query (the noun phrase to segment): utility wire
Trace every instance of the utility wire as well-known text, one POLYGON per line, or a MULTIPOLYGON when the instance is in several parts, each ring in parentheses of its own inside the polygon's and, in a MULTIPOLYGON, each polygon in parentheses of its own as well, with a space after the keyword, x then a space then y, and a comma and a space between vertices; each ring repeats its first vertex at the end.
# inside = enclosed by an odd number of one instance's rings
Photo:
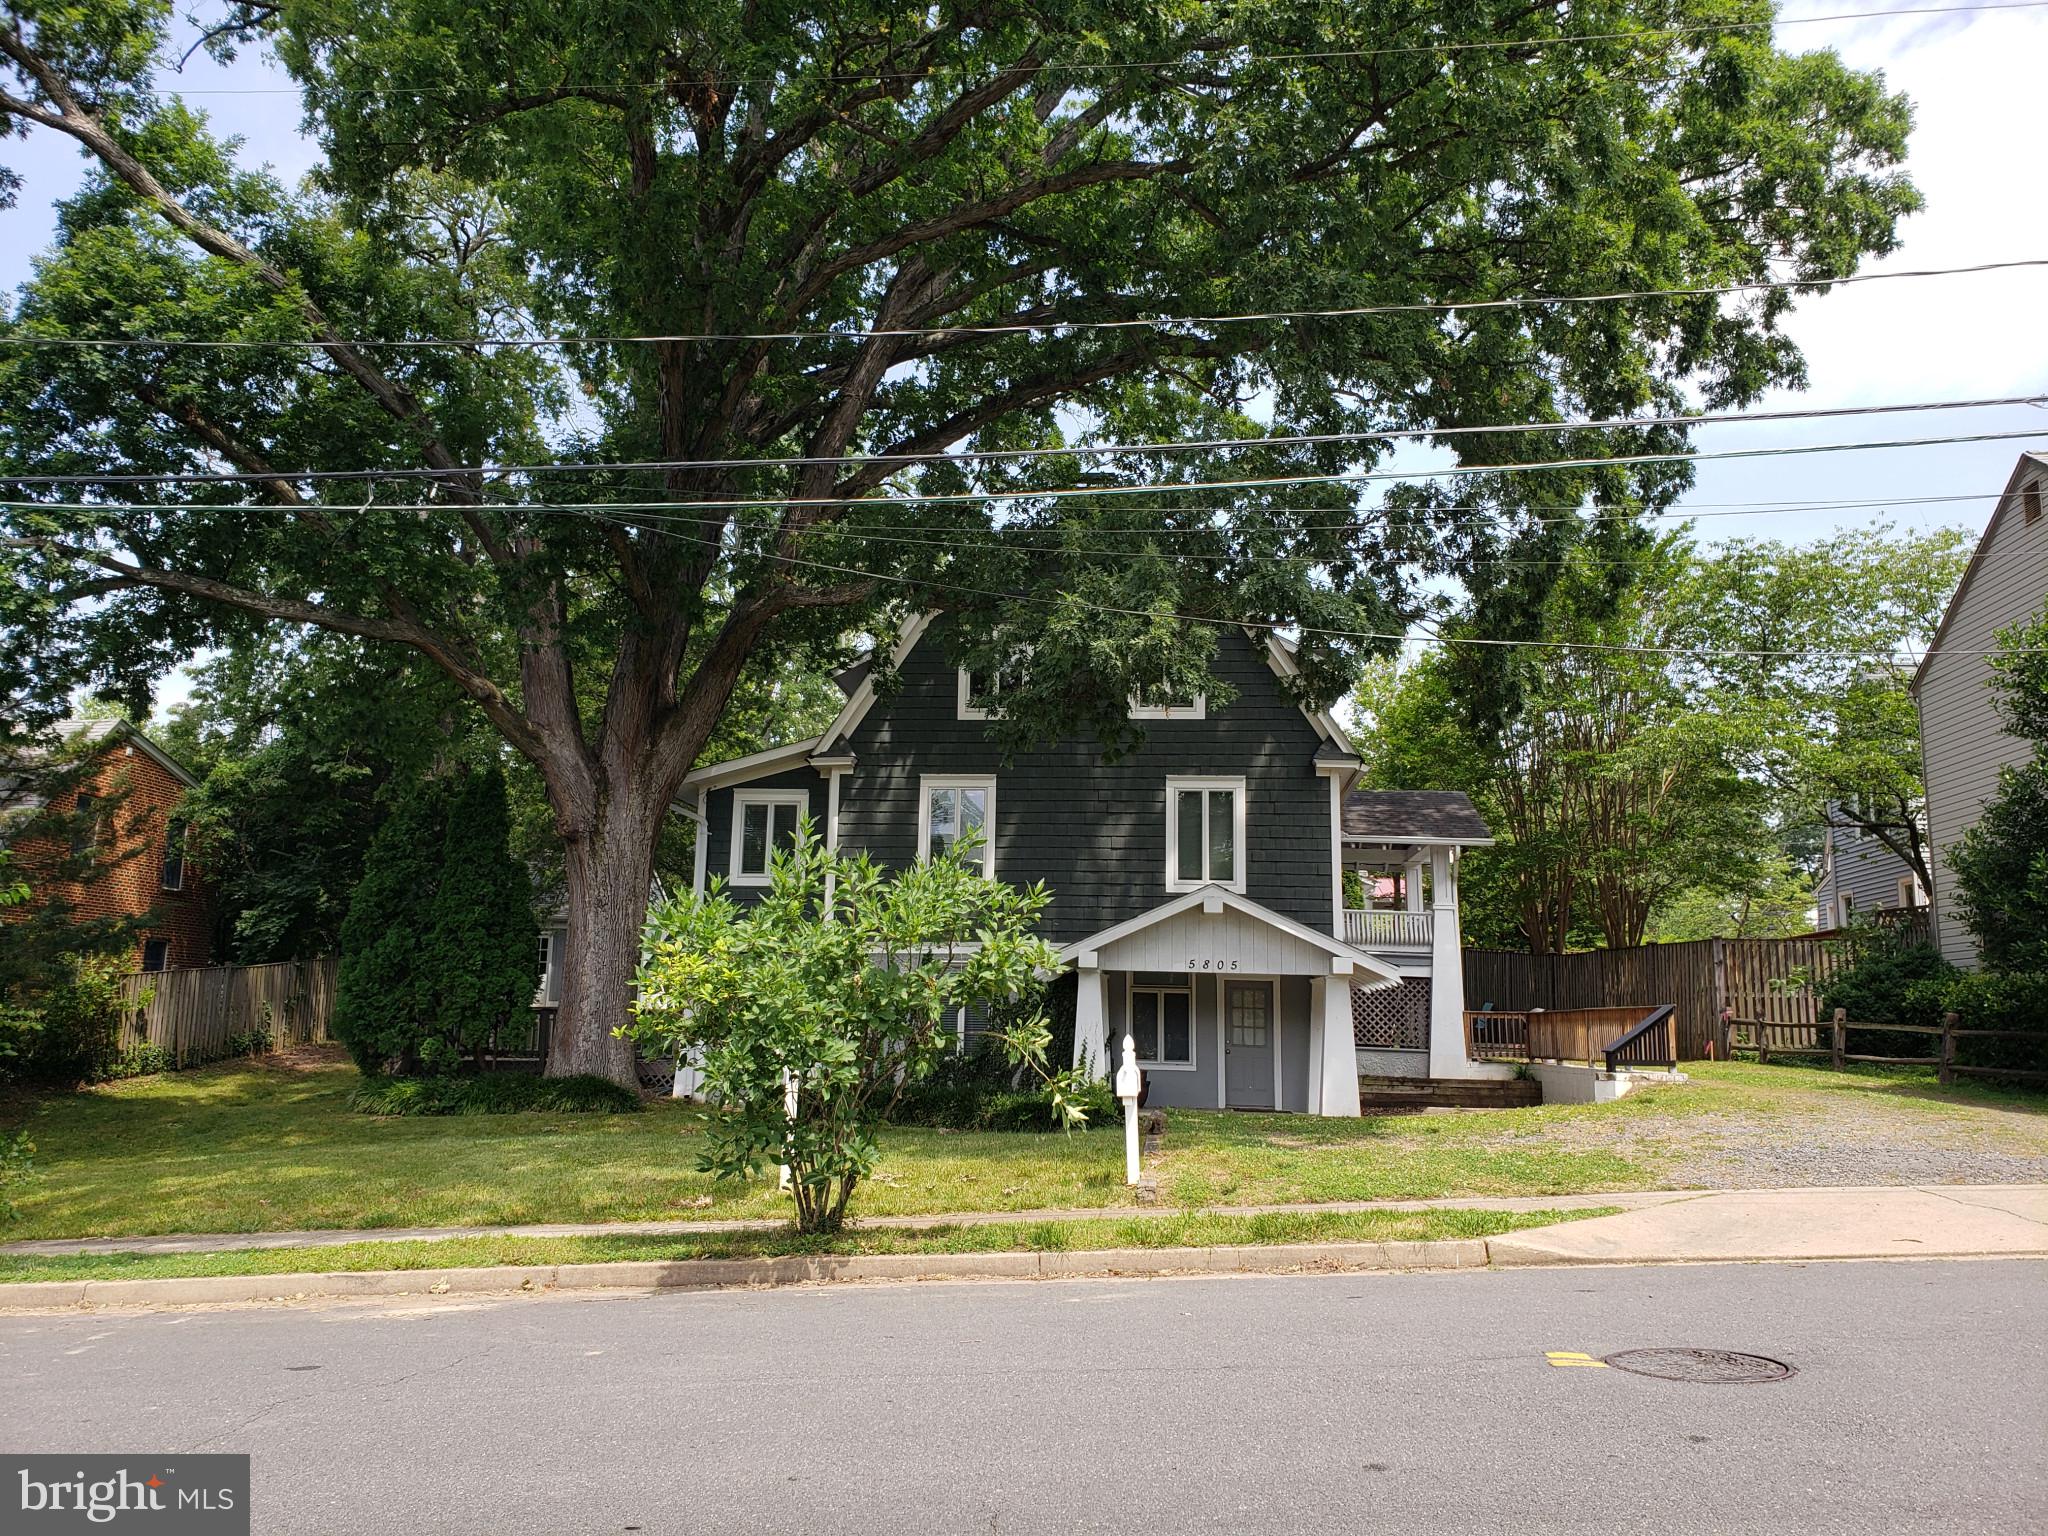
MULTIPOLYGON (((1172 69, 1207 55, 1222 63, 1290 63, 1538 49, 1588 42, 1645 41, 1708 34, 1768 31, 1780 26, 1862 21, 1889 18, 2040 9, 2048 0, 2005 0, 1995 3, 1903 7, 1766 19, 1674 24, 1595 33, 1562 34, 1530 38, 1501 38, 1442 43, 1260 53, 1228 39, 1191 39, 1187 53, 1175 57, 1144 60, 1047 61, 1037 67, 1045 73, 1172 69)), ((1019 66, 931 65, 921 69, 823 72, 811 79, 832 83, 918 81, 971 74, 994 78, 1019 71, 1019 66)), ((326 86, 334 94, 368 96, 452 94, 476 88, 444 81, 400 86, 326 86)), ((652 81, 557 83, 547 89, 601 91, 671 91, 677 80, 652 81)), ((304 87, 195 87, 177 94, 198 96, 301 95, 304 87)), ((790 82, 792 75, 715 78, 714 86, 779 85, 790 82)))
MULTIPOLYGON (((1912 651, 1834 650, 1803 648, 1740 649, 1715 647, 1642 646, 1607 643, 1434 634, 1429 635, 1341 629, 1271 621, 1262 626, 1329 638, 1413 646, 1437 644, 1500 648, 1519 648, 1704 659, 1891 661, 1916 665, 1931 649, 1916 657, 1912 651)), ((928 591, 1049 607, 1068 602, 1101 614, 1227 627, 1260 627, 1258 622, 1118 606, 1073 597, 1051 598, 958 585, 763 551, 758 557, 774 563, 887 582, 928 591)), ((2048 647, 1968 648, 1944 646, 1942 652, 1964 655, 1995 656, 2048 653, 2048 647)), ((708 547, 724 548, 722 541, 666 530, 653 531, 708 547)), ((544 509, 572 516, 591 515, 542 503, 544 509)), ((599 516, 597 520, 619 522, 599 516)))
POLYGON ((1758 412, 1728 412, 1362 430, 1326 433, 910 454, 899 453, 749 458, 613 461, 346 470, 190 471, 140 473, 0 475, 0 484, 35 485, 257 484, 275 481, 407 480, 568 473, 783 469, 830 465, 853 469, 884 463, 908 467, 941 463, 1026 461, 1055 457, 1283 448, 1496 435, 1742 424, 2048 405, 2048 394, 1858 406, 1810 407, 1758 412))
POLYGON ((1348 307, 1198 315, 1168 315, 1110 320, 1049 320, 971 325, 773 331, 622 334, 571 334, 536 337, 341 338, 337 341, 303 338, 78 337, 15 333, 0 335, 0 347, 149 348, 192 350, 326 350, 334 347, 408 349, 532 349, 692 343, 850 341, 979 335, 1056 334, 1342 319, 1413 313, 1443 314, 1538 307, 1733 295, 1783 289, 1815 290, 1871 282, 1966 275, 2048 266, 2048 258, 2021 258, 1950 267, 1853 273, 1841 276, 1764 279, 1720 285, 1624 290, 1587 294, 1527 295, 1485 299, 1399 302, 1348 307))
MULTIPOLYGON (((1427 482, 1447 477, 1559 470, 1807 456, 1812 454, 1968 444, 2041 437, 2048 434, 2039 428, 1902 439, 1592 457, 1478 465, 1449 465, 1427 471, 1369 470, 1193 482, 1170 482, 937 493, 878 494, 856 497, 767 497, 697 500, 562 502, 563 506, 621 511, 708 511, 726 513, 755 509, 814 507, 853 509, 874 505, 903 506, 1127 497, 1134 495, 1258 490, 1301 485, 1354 485, 1375 482, 1427 482)), ((262 503, 73 503, 140 511, 186 511, 262 503)), ((0 506, 45 509, 65 503, 0 499, 0 506)), ((386 508, 410 505, 383 503, 386 508)))

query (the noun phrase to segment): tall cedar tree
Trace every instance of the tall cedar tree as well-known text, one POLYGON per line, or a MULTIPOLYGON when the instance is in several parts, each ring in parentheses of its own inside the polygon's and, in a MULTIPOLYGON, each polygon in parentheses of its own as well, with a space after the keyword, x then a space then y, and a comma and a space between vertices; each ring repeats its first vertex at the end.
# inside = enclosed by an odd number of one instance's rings
POLYGON ((401 798, 373 838, 342 929, 332 1026, 365 1074, 378 1074, 394 1064, 403 1073, 419 1068, 422 969, 443 853, 446 785, 431 780, 401 798))
POLYGON ((538 932, 527 873, 509 851, 510 822, 504 778, 496 769, 470 773, 446 798, 447 816, 439 878, 429 908, 429 922, 419 956, 418 985, 423 1064, 444 1071, 466 1056, 479 1063, 495 1031, 531 1008, 538 974, 538 932))
MULTIPOLYGON (((1302 627, 1302 694, 1327 702, 1418 616, 1429 580, 1464 579, 1487 634, 1531 633, 1552 563, 1582 542, 1617 550, 1689 480, 1675 462, 1470 477, 1372 498, 1332 477, 1377 463, 1392 444, 1328 436, 1736 407, 1804 374, 1780 323, 1795 293, 1699 293, 1786 274, 1817 289, 1885 250, 1918 197, 1899 171, 1911 114, 1876 76, 1773 47, 1768 0, 1470 0, 1448 10, 1396 0, 981 0, 950 6, 857 0, 823 9, 669 0, 500 5, 471 0, 263 0, 202 17, 214 53, 266 49, 291 76, 322 163, 300 190, 249 169, 167 85, 185 36, 170 0, 9 3, 0 34, 0 125, 71 139, 96 165, 5 326, 12 335, 262 342, 243 348, 0 348, 0 475, 242 472, 243 483, 36 488, 33 507, 0 510, 0 649, 41 679, 134 688, 199 645, 231 645, 261 625, 323 626, 428 657, 542 777, 563 846, 570 943, 553 1071, 631 1078, 625 1019, 657 841, 670 804, 750 665, 825 656, 914 607, 955 609, 960 659, 989 664, 1007 631, 1033 637, 1033 668, 991 731, 1005 742, 1066 730, 1126 748, 1132 692, 1202 688, 1218 622, 1302 627), (1446 311, 1446 302, 1635 291, 1647 300, 1446 311), (1099 457, 1073 445, 1265 438, 1293 440, 1099 457), (570 334, 591 340, 557 347, 393 346, 384 342, 570 334), (525 476, 476 465, 648 464, 525 476), (311 479, 369 466, 418 479, 311 479), (1046 454, 968 460, 960 448, 1046 454)), ((1684 428, 1645 426, 1442 437, 1471 466, 1682 451, 1684 428)))

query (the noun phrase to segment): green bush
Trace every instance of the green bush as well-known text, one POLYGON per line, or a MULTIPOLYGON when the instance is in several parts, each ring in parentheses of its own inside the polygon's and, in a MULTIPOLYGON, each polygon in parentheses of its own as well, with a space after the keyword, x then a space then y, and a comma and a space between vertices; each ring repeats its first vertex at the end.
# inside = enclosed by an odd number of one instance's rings
POLYGON ((34 1176, 33 1156, 36 1149, 25 1131, 16 1131, 10 1135, 0 1136, 0 1223, 16 1220, 18 1212, 12 1201, 13 1194, 34 1176))
POLYGON ((520 1073, 489 1073, 477 1075, 403 1078, 369 1075, 350 1093, 350 1107, 357 1112, 389 1116, 466 1115, 521 1112, 580 1113, 630 1113, 644 1108, 637 1093, 600 1076, 584 1075, 554 1078, 520 1073))
POLYGON ((125 956, 71 957, 64 978, 42 997, 34 1010, 19 1010, 33 1018, 33 1025, 19 1037, 28 1047, 18 1075, 34 1081, 63 1086, 103 1081, 115 1075, 120 1055, 118 1043, 124 1010, 122 983, 128 967, 125 956))
POLYGON ((116 1064, 111 1075, 116 1078, 129 1078, 172 1071, 174 1065, 166 1051, 154 1043, 145 1041, 128 1049, 116 1064))
MULTIPOLYGON (((1061 1128, 1050 1088, 1015 1088, 1016 1072, 997 1047, 977 1043, 965 1051, 942 1058, 925 1077, 905 1089, 890 1117, 894 1123, 959 1130, 1048 1131, 1061 1128)), ((1068 1096, 1091 1126, 1115 1123, 1119 1110, 1108 1083, 1089 1082, 1068 1096)))
POLYGON ((2013 973, 1969 972, 1956 974, 1941 991, 1942 1009, 1956 1013, 1959 1029, 2024 1030, 2031 1038, 2007 1040, 1960 1038, 1955 1041, 1955 1060, 1959 1065, 2009 1068, 2020 1071, 2048 1071, 2048 972, 2013 973))

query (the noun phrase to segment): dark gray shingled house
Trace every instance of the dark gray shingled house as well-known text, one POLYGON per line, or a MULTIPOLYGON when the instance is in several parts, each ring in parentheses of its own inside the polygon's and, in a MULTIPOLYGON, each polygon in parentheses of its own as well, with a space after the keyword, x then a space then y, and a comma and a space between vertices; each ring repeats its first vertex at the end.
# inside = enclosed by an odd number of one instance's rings
POLYGON ((1497 1077, 1507 1069, 1466 1060, 1457 886, 1459 853, 1492 838, 1463 794, 1358 792, 1356 749, 1329 713, 1301 708, 1282 684, 1294 665, 1285 643, 1227 632, 1214 668, 1236 695, 1227 708, 1210 708, 1205 697, 1139 710, 1148 734, 1142 747, 1111 765, 1082 742, 1020 752, 1007 763, 985 733, 993 699, 952 662, 930 618, 907 624, 894 645, 898 687, 883 701, 863 665, 840 674, 846 704, 822 736, 692 772, 682 803, 700 822, 694 885, 701 893, 715 875, 742 901, 766 884, 772 848, 789 840, 806 812, 832 844, 894 865, 929 856, 969 831, 982 833, 985 868, 1017 884, 1044 880, 1054 897, 1042 930, 1078 974, 1075 1063, 1107 1071, 1106 1042, 1132 1035, 1156 1104, 1279 1109, 1357 1116, 1360 1076, 1497 1077))

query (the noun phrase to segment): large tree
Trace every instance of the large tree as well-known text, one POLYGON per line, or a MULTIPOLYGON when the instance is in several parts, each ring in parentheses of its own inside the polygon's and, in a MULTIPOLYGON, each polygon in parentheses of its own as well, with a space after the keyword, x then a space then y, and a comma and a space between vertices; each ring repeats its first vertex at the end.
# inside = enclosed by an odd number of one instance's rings
MULTIPOLYGON (((1899 173, 1908 108, 1830 55, 1777 52, 1765 0, 1474 0, 1450 10, 1312 0, 834 5, 282 0, 231 6, 207 46, 268 52, 288 71, 323 159, 302 189, 251 170, 159 76, 177 50, 170 0, 9 1, 0 113, 13 131, 69 136, 97 166, 11 319, 0 365, 0 452, 11 475, 240 471, 245 481, 42 486, 11 511, 10 650, 113 687, 265 624, 320 626, 427 656, 542 777, 564 847, 571 938, 555 1071, 628 1075, 623 1018, 660 823, 751 660, 828 651, 907 604, 959 610, 964 647, 1029 629, 1034 677, 1006 702, 1005 734, 1092 729, 1110 751, 1128 743, 1127 697, 1201 676, 1212 632, 1174 615, 1301 627, 1304 693, 1334 698, 1366 652, 1415 616, 1419 578, 1450 572, 1486 594, 1488 622, 1514 626, 1542 595, 1535 564, 1623 525, 1547 515, 1581 505, 1624 514, 1667 503, 1687 478, 1671 463, 1467 480, 1362 506, 1355 487, 1297 480, 1372 465, 1386 442, 1271 443, 1252 449, 968 459, 956 451, 1473 426, 1745 402, 1802 374, 1780 322, 1793 294, 1676 292, 1786 277, 1819 285, 1886 249, 1917 197, 1899 173), (241 349, 28 346, 22 339, 90 336, 257 342, 241 349), (1650 299, 1444 311, 1443 302, 1642 290, 1650 299), (1116 487, 1226 478, 1283 484, 1119 496, 1116 487), (539 462, 647 465, 540 475, 477 469, 539 462), (450 337, 589 337, 537 348, 445 344, 450 337), (1158 318, 1362 310, 1349 316, 1157 323, 1158 318), (412 480, 317 480, 305 470, 418 471, 412 480)), ((1472 465, 1683 448, 1680 427, 1444 437, 1472 465)))

